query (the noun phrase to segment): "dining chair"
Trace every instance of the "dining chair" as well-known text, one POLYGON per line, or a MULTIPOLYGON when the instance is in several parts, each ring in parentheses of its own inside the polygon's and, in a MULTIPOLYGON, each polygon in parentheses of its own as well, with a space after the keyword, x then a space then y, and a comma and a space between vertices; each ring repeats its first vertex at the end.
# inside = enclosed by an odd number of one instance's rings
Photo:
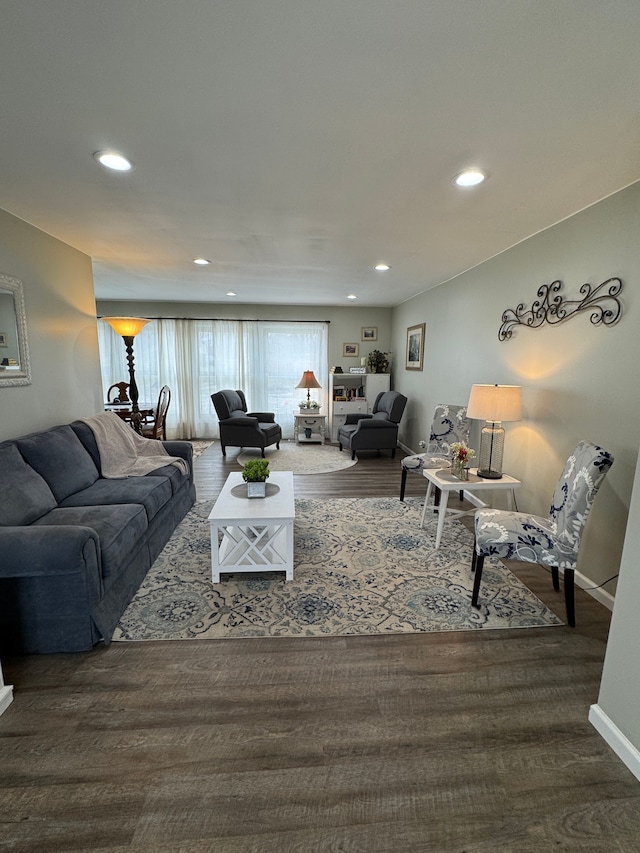
POLYGON ((438 404, 435 409, 434 415, 430 430, 429 440, 425 452, 404 457, 401 461, 401 477, 400 500, 404 501, 406 482, 408 472, 420 474, 424 468, 435 469, 448 468, 451 462, 450 453, 450 445, 455 442, 468 443, 471 421, 467 416, 467 407, 447 404, 438 404))
POLYGON ((143 436, 149 438, 166 440, 166 418, 171 399, 171 392, 169 386, 165 385, 160 390, 157 404, 151 417, 148 417, 143 420, 141 426, 143 436))
POLYGON ((111 385, 107 393, 107 403, 129 403, 130 399, 128 395, 129 383, 123 381, 111 385), (116 394, 112 397, 112 391, 116 389, 116 394))
POLYGON ((587 441, 581 441, 570 456, 556 485, 548 517, 542 517, 526 513, 492 509, 478 509, 475 515, 475 539, 471 569, 475 574, 471 605, 479 609, 478 599, 485 557, 511 559, 525 562, 538 563, 551 569, 554 590, 559 591, 559 572, 563 571, 565 602, 568 624, 575 628, 574 578, 581 539, 596 494, 614 459, 610 453, 587 441))

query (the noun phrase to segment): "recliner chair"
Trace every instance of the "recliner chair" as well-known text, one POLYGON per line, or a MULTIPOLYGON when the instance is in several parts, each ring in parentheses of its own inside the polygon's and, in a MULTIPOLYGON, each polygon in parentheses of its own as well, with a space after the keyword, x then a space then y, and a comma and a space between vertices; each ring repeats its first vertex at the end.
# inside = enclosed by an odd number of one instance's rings
POLYGON ((338 440, 340 452, 344 446, 351 448, 353 460, 358 450, 372 450, 391 449, 393 459, 396 451, 398 436, 398 426, 407 402, 407 397, 395 391, 388 391, 378 393, 371 414, 347 414, 345 424, 338 430, 338 440))
POLYGON ((283 434, 280 425, 276 423, 274 413, 262 412, 247 412, 247 406, 244 393, 240 390, 225 389, 210 395, 219 419, 220 438, 222 453, 226 457, 226 446, 249 447, 260 447, 264 458, 264 448, 275 443, 278 449, 283 434))

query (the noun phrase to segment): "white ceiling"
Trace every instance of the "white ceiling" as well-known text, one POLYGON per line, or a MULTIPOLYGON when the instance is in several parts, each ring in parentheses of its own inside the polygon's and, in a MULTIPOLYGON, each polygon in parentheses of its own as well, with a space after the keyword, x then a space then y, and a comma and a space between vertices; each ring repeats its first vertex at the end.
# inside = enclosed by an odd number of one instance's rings
POLYGON ((640 2, 634 0, 140 0, 4 0, 0 17, 0 207, 92 256, 97 298, 226 302, 231 288, 241 302, 340 305, 354 292, 358 305, 391 306, 438 284, 640 178, 640 2), (106 172, 91 158, 95 150, 117 148, 135 161, 136 171, 127 175, 106 172), (464 191, 451 184, 452 177, 470 164, 487 170, 490 176, 483 186, 464 191), (375 273, 371 266, 383 258, 393 266, 389 273, 375 273), (209 267, 194 267, 192 258, 202 255, 213 261, 209 267))

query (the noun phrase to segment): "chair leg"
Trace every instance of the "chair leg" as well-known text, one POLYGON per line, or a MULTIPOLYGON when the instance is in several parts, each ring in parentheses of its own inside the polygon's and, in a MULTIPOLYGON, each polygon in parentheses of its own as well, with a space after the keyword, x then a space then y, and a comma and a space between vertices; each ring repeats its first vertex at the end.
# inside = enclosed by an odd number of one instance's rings
POLYGON ((552 577, 553 587, 556 592, 560 590, 559 575, 559 571, 558 567, 552 567, 551 570, 552 577))
POLYGON ((474 537, 472 557, 471 568, 471 572, 474 573, 476 568, 477 559, 476 544, 476 538, 474 537))
POLYGON ((395 459, 396 452, 396 448, 394 447, 392 451, 391 458, 394 459, 395 459))
POLYGON ((355 450, 352 450, 352 454, 351 459, 354 460, 355 460, 356 456, 356 454, 355 450))
POLYGON ((339 448, 340 452, 342 452, 343 448, 341 443, 339 443, 339 448))
POLYGON ((400 497, 400 501, 404 501, 405 492, 407 476, 407 469, 403 467, 402 470, 401 478, 400 497))
POLYGON ((262 458, 265 458, 265 451, 264 447, 262 448, 261 449, 261 454, 262 458))
POLYGON ((567 621, 570 627, 575 627, 575 609, 574 586, 574 569, 565 569, 564 574, 564 586, 565 602, 567 617, 567 621))
POLYGON ((481 582, 484 559, 484 555, 477 555, 474 547, 474 555, 476 556, 475 565, 475 574, 472 598, 472 606, 477 609, 481 608, 478 602, 479 591, 481 582))
POLYGON ((225 456, 226 456, 226 447, 223 445, 221 445, 222 455, 225 456))

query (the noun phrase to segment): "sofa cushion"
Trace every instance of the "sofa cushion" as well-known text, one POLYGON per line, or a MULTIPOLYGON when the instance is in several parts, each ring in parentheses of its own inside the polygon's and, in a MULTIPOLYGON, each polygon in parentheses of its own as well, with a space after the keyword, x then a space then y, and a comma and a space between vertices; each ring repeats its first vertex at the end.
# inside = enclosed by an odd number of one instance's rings
POLYGON ((166 478, 144 476, 140 477, 120 479, 99 479, 86 489, 76 492, 59 503, 62 507, 96 506, 122 504, 141 504, 145 509, 148 521, 152 520, 160 509, 171 499, 172 493, 170 481, 166 478))
POLYGON ((171 485, 172 493, 174 496, 184 485, 191 478, 175 465, 170 464, 150 472, 144 476, 151 478, 162 478, 169 481, 171 485))
POLYGON ((56 506, 56 500, 51 490, 45 481, 25 460, 15 444, 11 442, 0 445, 0 469, 2 473, 0 483, 0 526, 11 526, 28 525, 47 513, 56 506))
POLYGON ((58 503, 74 493, 88 487, 98 479, 99 473, 91 457, 69 425, 64 425, 15 440, 20 451, 29 463, 47 482, 58 503))
POLYGON ((55 508, 46 515, 36 521, 35 525, 60 526, 80 526, 87 527, 95 531, 99 537, 102 566, 102 576, 105 580, 111 576, 115 576, 128 564, 130 556, 140 545, 140 541, 148 526, 145 508, 138 504, 121 504, 109 506, 93 506, 55 508))

